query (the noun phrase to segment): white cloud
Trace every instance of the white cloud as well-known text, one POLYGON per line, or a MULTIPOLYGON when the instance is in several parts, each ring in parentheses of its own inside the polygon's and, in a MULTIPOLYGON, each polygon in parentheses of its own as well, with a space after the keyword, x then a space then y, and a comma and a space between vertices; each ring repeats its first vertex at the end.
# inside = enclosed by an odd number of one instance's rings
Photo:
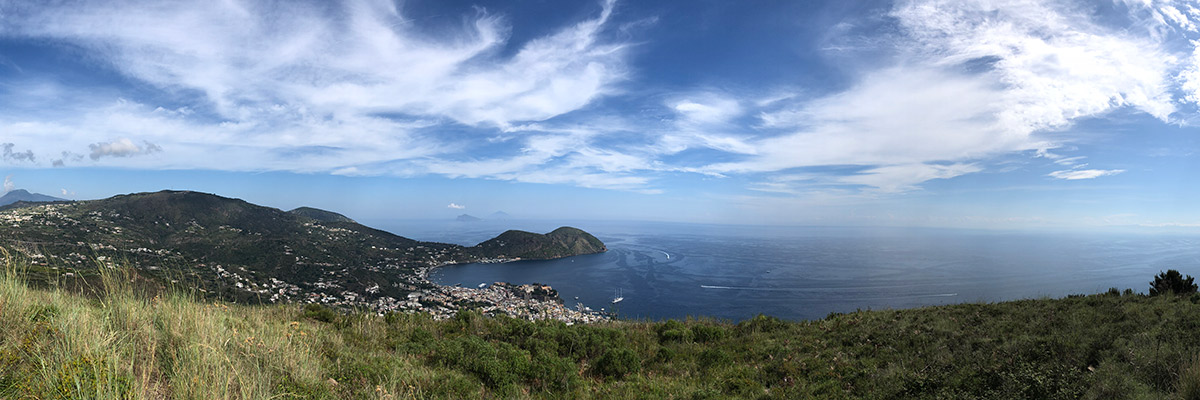
POLYGON ((705 169, 717 173, 768 172, 800 167, 838 165, 889 166, 894 165, 916 165, 930 162, 964 160, 1006 152, 1038 148, 1043 145, 1025 135, 1011 134, 1003 129, 997 116, 1004 104, 996 101, 1001 89, 985 80, 929 69, 892 68, 866 75, 860 83, 843 92, 814 100, 798 108, 762 114, 777 127, 793 127, 794 133, 760 139, 751 143, 757 156, 741 161, 708 165, 705 169))
POLYGON ((129 138, 122 138, 109 142, 94 143, 89 145, 90 153, 89 157, 93 160, 98 160, 103 157, 127 157, 146 154, 150 154, 162 151, 162 148, 150 142, 143 142, 141 145, 133 143, 129 138))
MULTIPOLYGON (((791 131, 777 136, 764 135, 744 142, 753 148, 743 160, 711 164, 700 169, 717 173, 777 173, 794 168, 849 165, 870 167, 868 173, 841 177, 834 181, 871 186, 881 191, 909 191, 925 181, 982 171, 976 161, 1014 152, 1057 148, 1064 143, 1046 140, 1040 134, 1069 128, 1078 119, 1102 115, 1118 108, 1134 108, 1167 122, 1177 110, 1172 94, 1173 73, 1179 66, 1179 57, 1153 36, 1131 34, 1123 27, 1109 28, 1096 21, 1088 6, 1058 2, 971 0, 907 0, 898 2, 890 14, 899 24, 901 35, 880 45, 895 47, 891 64, 869 69, 850 88, 806 102, 760 112, 761 128, 791 131)), ((1082 157, 1054 159, 1062 165, 1075 165, 1082 157)), ((1085 171, 1059 171, 1065 176, 1087 176, 1085 171)), ((758 188, 786 189, 788 185, 776 182, 758 188)), ((1170 20, 1183 25, 1177 15, 1170 20)))
POLYGON ((447 205, 447 208, 459 210, 465 209, 467 207, 465 206, 454 203, 451 203, 447 205))
POLYGON ((947 165, 915 164, 893 165, 869 169, 859 174, 842 177, 838 180, 845 183, 866 185, 877 188, 882 192, 900 192, 914 189, 916 184, 935 179, 948 179, 967 174, 982 171, 978 165, 960 163, 947 165))
POLYGON ((1089 169, 1074 169, 1070 170, 1053 171, 1047 175, 1058 179, 1069 180, 1093 179, 1100 177, 1118 174, 1124 172, 1124 170, 1118 169, 1109 170, 1089 169))
POLYGON ((519 122, 542 120, 583 108, 595 99, 617 91, 614 86, 625 79, 626 45, 601 39, 616 4, 604 0, 594 16, 522 43, 510 44, 506 18, 482 11, 466 17, 466 23, 426 30, 417 27, 390 1, 358 0, 345 3, 289 2, 286 6, 240 1, 156 4, 89 1, 68 4, 8 5, 0 25, 0 37, 56 41, 76 46, 86 59, 160 89, 165 96, 200 97, 193 107, 170 109, 158 106, 155 98, 118 99, 113 91, 97 90, 77 96, 62 96, 72 91, 54 87, 25 94, 46 99, 24 103, 57 105, 26 110, 0 110, 0 132, 60 167, 84 161, 72 156, 57 156, 64 152, 89 154, 93 163, 138 168, 199 168, 225 170, 285 170, 303 172, 356 171, 391 171, 377 165, 399 161, 418 162, 463 149, 464 143, 419 130, 455 121, 487 130, 519 122), (170 150, 170 157, 107 157, 145 153, 158 148, 148 143, 170 150))
POLYGON ((721 124, 727 123, 732 119, 742 114, 742 108, 737 100, 710 93, 695 95, 700 98, 691 98, 678 100, 669 105, 671 109, 677 112, 680 116, 680 123, 698 125, 721 124))
MULTIPOLYGON (((279 170, 357 175, 440 175, 655 192, 651 185, 663 172, 686 171, 725 177, 742 173, 762 182, 752 189, 794 194, 805 184, 863 186, 875 193, 918 189, 923 182, 979 172, 990 158, 1021 151, 1058 149, 1069 144, 1045 134, 1068 129, 1077 121, 1126 107, 1172 123, 1189 104, 1200 105, 1200 50, 1195 39, 1196 2, 1125 1, 1131 19, 1144 18, 1145 31, 1106 24, 1090 2, 998 0, 899 0, 884 19, 889 37, 855 40, 856 45, 877 47, 844 87, 765 87, 748 96, 712 89, 685 88, 679 93, 637 93, 655 104, 644 119, 622 116, 584 127, 566 126, 598 98, 621 93, 620 84, 630 77, 628 43, 606 40, 614 14, 614 1, 605 0, 587 16, 523 43, 512 43, 507 19, 485 10, 458 20, 465 23, 429 30, 416 26, 395 2, 362 0, 334 3, 289 2, 286 6, 234 1, 146 5, 132 1, 6 6, 0 36, 66 43, 88 59, 161 91, 162 98, 120 99, 120 90, 78 93, 44 82, 19 82, 19 109, 0 110, 0 132, 21 151, 6 149, 5 160, 40 160, 55 166, 87 164, 136 168, 195 168, 248 171, 279 170), (819 177, 809 180, 771 179, 800 169, 835 166, 862 172, 805 172, 819 177), (160 105, 192 97, 201 101, 188 107, 160 105), (161 150, 160 157, 132 157, 161 150)), ((1071 170, 1054 172, 1066 177, 1121 170, 1082 170, 1083 156, 1046 158, 1071 170)), ((857 35, 848 22, 835 29, 838 35, 857 35)))
POLYGON ((12 180, 12 175, 10 174, 5 177, 3 185, 3 193, 7 193, 15 189, 15 185, 12 180))
POLYGON ((682 96, 665 104, 674 114, 666 133, 661 136, 653 150, 658 153, 673 154, 692 148, 707 148, 725 152, 751 154, 757 151, 753 146, 745 142, 746 130, 733 121, 745 114, 744 108, 739 100, 724 94, 712 92, 698 92, 682 96))
POLYGON ((631 146, 627 149, 614 148, 609 142, 614 141, 595 128, 583 127, 551 128, 540 125, 522 125, 509 130, 523 133, 520 139, 499 141, 488 146, 506 146, 516 143, 522 144, 515 154, 455 160, 425 160, 404 167, 405 174, 431 173, 457 178, 477 178, 551 184, 567 184, 581 187, 636 191, 648 193, 659 192, 645 187, 652 180, 646 173, 671 169, 652 160, 656 153, 652 149, 641 146, 631 146))

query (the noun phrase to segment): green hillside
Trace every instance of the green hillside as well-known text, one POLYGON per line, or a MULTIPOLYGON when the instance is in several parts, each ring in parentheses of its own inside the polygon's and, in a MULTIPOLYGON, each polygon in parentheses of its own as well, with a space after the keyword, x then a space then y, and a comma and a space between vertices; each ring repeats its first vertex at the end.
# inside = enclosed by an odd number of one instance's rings
POLYGON ((301 207, 288 211, 288 213, 305 217, 324 222, 332 222, 357 223, 357 222, 341 214, 333 212, 310 207, 301 207))
POLYGON ((516 230, 509 230, 494 238, 479 244, 471 249, 490 256, 504 256, 525 259, 548 259, 559 258, 572 255, 597 253, 606 251, 604 244, 593 236, 579 229, 570 227, 561 227, 547 234, 539 234, 516 230))
POLYGON ((372 399, 437 398, 644 398, 649 399, 794 398, 1069 399, 1197 398, 1200 393, 1200 307, 1189 297, 1108 294, 987 304, 968 304, 905 310, 863 311, 810 322, 786 322, 764 316, 736 323, 701 320, 654 322, 622 321, 590 325, 484 317, 467 311, 450 320, 435 321, 426 314, 340 314, 318 306, 282 305, 253 306, 206 302, 170 291, 152 295, 128 285, 127 269, 106 273, 102 294, 87 297, 58 289, 34 289, 22 281, 23 267, 9 264, 0 280, 0 398, 248 398, 321 398, 372 399))
POLYGON ((20 203, 20 207, 0 211, 0 248, 7 248, 40 266, 72 270, 84 270, 121 263, 162 282, 183 282, 217 298, 247 303, 307 302, 315 301, 347 307, 363 307, 382 312, 408 307, 407 296, 434 288, 423 276, 423 271, 446 264, 556 258, 605 251, 603 243, 584 231, 565 227, 545 235, 530 233, 508 242, 510 247, 494 246, 498 238, 473 247, 414 240, 362 225, 335 212, 303 207, 288 212, 218 195, 186 191, 164 191, 114 196, 107 199, 50 204, 20 203))

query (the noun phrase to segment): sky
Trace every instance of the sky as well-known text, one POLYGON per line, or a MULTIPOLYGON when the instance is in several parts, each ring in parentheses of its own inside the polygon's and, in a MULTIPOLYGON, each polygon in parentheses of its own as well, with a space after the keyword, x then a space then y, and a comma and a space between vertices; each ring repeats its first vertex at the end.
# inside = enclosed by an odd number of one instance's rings
POLYGON ((0 1, 0 168, 5 191, 17 188, 78 200, 165 189, 199 190, 284 209, 305 205, 338 211, 361 221, 391 218, 449 218, 503 211, 518 218, 637 220, 737 224, 911 226, 1019 229, 1087 229, 1129 226, 1156 228, 1200 227, 1200 154, 1200 1, 1167 0, 635 1, 161 1, 0 1))

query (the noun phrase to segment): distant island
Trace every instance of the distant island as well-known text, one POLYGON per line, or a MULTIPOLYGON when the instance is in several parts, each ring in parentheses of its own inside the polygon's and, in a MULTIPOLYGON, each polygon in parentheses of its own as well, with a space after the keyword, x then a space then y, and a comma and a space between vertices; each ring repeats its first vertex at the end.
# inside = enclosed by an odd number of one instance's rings
MULTIPOLYGON (((512 218, 510 214, 502 211, 498 211, 488 215, 487 220, 503 221, 508 220, 512 218)), ((474 222, 483 221, 486 219, 467 214, 462 214, 458 216, 454 219, 458 222, 474 222)))
POLYGON ((23 189, 18 189, 7 192, 2 196, 0 196, 0 207, 5 206, 19 202, 47 202, 68 201, 65 199, 59 198, 47 195, 36 193, 31 193, 23 189))
POLYGON ((471 222, 482 221, 482 219, 468 214, 462 214, 457 217, 456 216, 456 221, 461 222, 471 222))
MULTIPOLYGON (((211 194, 186 191, 163 191, 115 196, 100 200, 59 203, 24 203, 0 213, 0 245, 36 266, 53 267, 58 271, 94 269, 97 264, 112 267, 126 263, 147 277, 165 284, 189 283, 200 293, 241 302, 312 302, 345 307, 363 307, 381 312, 397 310, 419 310, 449 315, 461 304, 488 303, 483 293, 466 292, 433 284, 426 277, 431 268, 453 264, 559 258, 607 251, 603 243, 585 231, 564 226, 545 235, 512 230, 474 246, 418 241, 365 226, 337 213, 304 206, 287 212, 211 194)), ((566 319, 587 317, 575 314, 566 319)))

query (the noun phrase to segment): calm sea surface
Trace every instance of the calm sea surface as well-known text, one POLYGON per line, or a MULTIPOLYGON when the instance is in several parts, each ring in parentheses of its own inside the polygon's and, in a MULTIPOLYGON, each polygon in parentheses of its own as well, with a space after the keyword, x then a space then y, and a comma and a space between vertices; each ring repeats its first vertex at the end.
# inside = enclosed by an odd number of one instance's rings
MULTIPOLYGON (((1098 293, 1113 287, 1144 292, 1155 273, 1172 267, 1193 275, 1200 273, 1200 235, 1002 233, 961 230, 890 228, 795 228, 625 222, 581 222, 568 224, 591 232, 608 245, 609 252, 557 260, 451 266, 438 269, 430 277, 439 284, 471 286, 499 281, 514 283, 542 283, 554 286, 569 306, 578 301, 592 308, 614 310, 623 317, 656 319, 705 316, 738 321, 761 313, 794 320, 822 318, 833 312, 1046 297, 1058 297, 1076 293, 1098 293), (610 301, 619 294, 625 300, 614 306, 610 301)), ((486 221, 469 223, 416 221, 385 221, 374 225, 410 238, 473 245, 511 228, 546 233, 561 224, 541 221, 486 221)))

